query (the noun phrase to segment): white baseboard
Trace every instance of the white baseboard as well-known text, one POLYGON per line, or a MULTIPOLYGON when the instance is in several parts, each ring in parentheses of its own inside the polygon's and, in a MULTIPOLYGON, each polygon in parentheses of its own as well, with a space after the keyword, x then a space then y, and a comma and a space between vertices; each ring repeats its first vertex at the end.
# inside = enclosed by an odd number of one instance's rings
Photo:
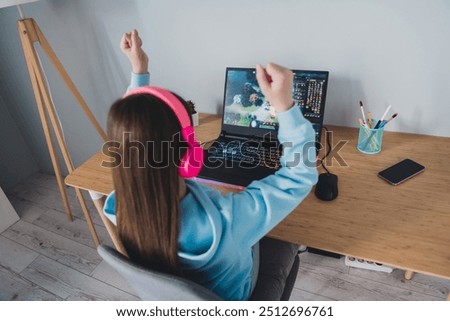
POLYGON ((16 212, 9 201, 1 188, 0 189, 0 233, 7 229, 9 227, 20 219, 16 212))

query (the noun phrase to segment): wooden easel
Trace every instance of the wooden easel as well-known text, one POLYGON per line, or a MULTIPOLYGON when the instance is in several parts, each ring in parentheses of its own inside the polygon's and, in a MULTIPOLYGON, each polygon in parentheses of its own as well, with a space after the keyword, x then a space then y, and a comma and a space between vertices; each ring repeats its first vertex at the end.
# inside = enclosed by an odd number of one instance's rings
MULTIPOLYGON (((59 188, 69 220, 73 222, 73 217, 57 157, 53 140, 51 134, 49 125, 51 124, 69 174, 73 172, 74 167, 63 136, 61 126, 58 120, 54 104, 53 103, 50 94, 38 55, 34 44, 39 43, 44 52, 48 57, 83 110, 103 140, 106 141, 106 135, 67 73, 37 24, 32 18, 26 18, 18 21, 18 29, 27 65, 45 136, 59 188)), ((79 200, 93 238, 97 246, 100 244, 99 239, 94 226, 84 198, 80 190, 75 188, 76 194, 79 200)))

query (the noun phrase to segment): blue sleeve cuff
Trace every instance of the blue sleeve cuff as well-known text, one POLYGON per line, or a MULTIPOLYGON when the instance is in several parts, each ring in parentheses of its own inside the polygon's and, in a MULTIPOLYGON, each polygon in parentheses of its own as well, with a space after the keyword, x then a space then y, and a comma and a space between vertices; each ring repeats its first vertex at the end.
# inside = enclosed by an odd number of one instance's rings
POLYGON ((280 160, 283 167, 293 167, 289 164, 295 164, 299 162, 298 155, 302 158, 304 162, 315 165, 316 153, 315 132, 312 125, 303 115, 300 107, 296 104, 289 110, 277 114, 280 126, 279 128, 278 137, 279 142, 282 143, 284 147, 283 152, 283 156, 280 160))
POLYGON ((149 73, 139 74, 131 73, 130 87, 129 85, 128 89, 129 90, 143 86, 146 86, 150 84, 150 75, 149 73))
POLYGON ((300 105, 296 104, 288 110, 283 112, 277 112, 277 115, 280 126, 279 127, 278 138, 288 138, 297 136, 299 134, 296 131, 297 128, 306 121, 302 115, 300 105))

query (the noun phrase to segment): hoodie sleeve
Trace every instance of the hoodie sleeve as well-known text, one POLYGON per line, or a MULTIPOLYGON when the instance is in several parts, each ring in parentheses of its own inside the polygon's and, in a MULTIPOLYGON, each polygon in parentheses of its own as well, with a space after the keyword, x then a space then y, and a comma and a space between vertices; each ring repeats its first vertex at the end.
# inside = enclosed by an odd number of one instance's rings
POLYGON ((283 145, 283 154, 280 160, 282 166, 276 173, 265 178, 251 183, 244 191, 237 193, 230 193, 219 199, 219 206, 224 214, 228 216, 229 227, 238 246, 252 246, 264 236, 300 204, 303 199, 307 196, 317 181, 315 133, 310 122, 304 118, 298 105, 289 110, 278 114, 279 124, 280 124, 278 138, 283 145))
POLYGON ((129 86, 127 89, 127 91, 143 86, 146 86, 150 84, 150 75, 149 73, 139 74, 131 73, 130 85, 129 86))

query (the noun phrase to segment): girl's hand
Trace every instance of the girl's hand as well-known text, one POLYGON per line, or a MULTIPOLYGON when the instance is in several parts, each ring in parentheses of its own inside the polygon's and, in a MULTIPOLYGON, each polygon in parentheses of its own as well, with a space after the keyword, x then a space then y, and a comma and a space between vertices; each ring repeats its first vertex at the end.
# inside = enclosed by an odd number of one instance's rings
POLYGON ((269 63, 265 69, 260 65, 257 65, 256 70, 256 77, 259 85, 264 95, 272 107, 278 112, 286 111, 292 107, 294 103, 292 95, 293 79, 293 73, 291 70, 273 63, 269 63))
POLYGON ((149 58, 145 52, 142 48, 142 41, 138 34, 138 31, 135 29, 130 32, 123 35, 120 42, 120 46, 121 50, 128 58, 131 64, 132 68, 132 72, 137 74, 148 73, 148 66, 149 58))

